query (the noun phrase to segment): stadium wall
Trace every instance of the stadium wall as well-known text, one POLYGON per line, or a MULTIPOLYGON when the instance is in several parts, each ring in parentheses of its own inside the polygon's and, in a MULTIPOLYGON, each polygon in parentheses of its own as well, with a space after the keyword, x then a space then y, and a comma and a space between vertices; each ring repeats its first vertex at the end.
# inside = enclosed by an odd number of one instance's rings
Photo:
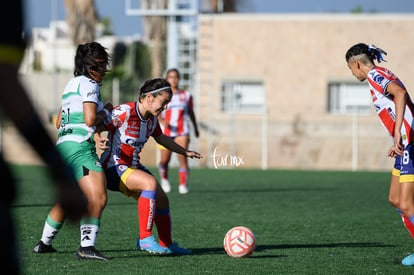
MULTIPOLYGON (((357 83, 347 66, 344 56, 349 47, 359 42, 372 43, 386 50, 388 63, 380 63, 396 73, 410 91, 414 91, 414 53, 414 17, 410 15, 384 14, 330 14, 310 15, 231 14, 227 15, 201 15, 198 49, 199 86, 197 106, 200 122, 205 126, 199 144, 201 152, 211 152, 216 148, 225 154, 242 156, 246 167, 263 167, 263 156, 265 156, 266 167, 291 169, 390 170, 394 161, 385 157, 387 150, 391 144, 391 139, 384 130, 372 107, 366 115, 332 114, 329 110, 328 85, 333 82, 357 83), (223 83, 229 82, 261 82, 264 88, 266 111, 250 114, 223 111, 223 83)), ((210 157, 203 160, 207 166, 212 166, 210 157)), ((369 95, 368 83, 366 88, 365 92, 369 95)))

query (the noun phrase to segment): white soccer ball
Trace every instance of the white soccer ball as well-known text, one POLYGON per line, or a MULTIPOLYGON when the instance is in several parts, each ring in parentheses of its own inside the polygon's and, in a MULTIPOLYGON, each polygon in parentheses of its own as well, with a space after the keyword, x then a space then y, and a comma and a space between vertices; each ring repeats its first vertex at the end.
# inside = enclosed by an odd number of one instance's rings
POLYGON ((226 234, 224 240, 224 248, 226 252, 230 257, 237 258, 241 258, 250 256, 254 251, 256 247, 256 241, 255 236, 252 231, 248 228, 244 226, 238 226, 230 229, 226 234))

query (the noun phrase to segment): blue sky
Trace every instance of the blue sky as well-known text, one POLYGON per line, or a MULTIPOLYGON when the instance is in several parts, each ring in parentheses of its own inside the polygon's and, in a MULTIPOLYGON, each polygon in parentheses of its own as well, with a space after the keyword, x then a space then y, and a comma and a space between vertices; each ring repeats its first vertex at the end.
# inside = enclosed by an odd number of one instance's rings
MULTIPOLYGON (((307 13, 348 12, 359 5, 363 10, 369 12, 400 13, 414 13, 414 1, 410 0, 288 0, 241 0, 239 11, 245 13, 307 13)), ((142 34, 142 18, 137 16, 125 16, 125 0, 95 0, 99 17, 109 17, 112 22, 112 28, 116 35, 127 35, 142 34)), ((52 18, 60 20, 64 20, 65 16, 64 0, 24 0, 26 4, 26 22, 27 28, 36 27, 47 27, 52 18), (57 8, 52 9, 53 5, 57 8)))

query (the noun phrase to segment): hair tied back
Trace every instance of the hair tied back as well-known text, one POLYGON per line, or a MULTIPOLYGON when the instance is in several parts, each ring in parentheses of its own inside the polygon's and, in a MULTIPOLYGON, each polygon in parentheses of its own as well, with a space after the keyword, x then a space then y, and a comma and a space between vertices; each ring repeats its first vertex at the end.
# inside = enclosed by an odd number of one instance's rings
POLYGON ((387 53, 383 50, 380 48, 379 48, 372 44, 371 43, 368 47, 368 51, 377 61, 379 64, 382 61, 386 62, 386 61, 383 57, 383 55, 387 55, 387 53))

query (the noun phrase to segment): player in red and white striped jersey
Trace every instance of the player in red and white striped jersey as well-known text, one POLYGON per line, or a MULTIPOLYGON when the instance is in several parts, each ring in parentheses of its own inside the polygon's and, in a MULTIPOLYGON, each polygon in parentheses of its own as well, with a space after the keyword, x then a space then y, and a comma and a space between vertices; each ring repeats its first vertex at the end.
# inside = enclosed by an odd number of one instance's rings
MULTIPOLYGON (((166 80, 170 83, 173 94, 171 101, 168 105, 166 110, 159 116, 159 119, 165 135, 168 136, 183 147, 187 149, 189 144, 190 136, 190 120, 194 126, 195 136, 198 137, 199 135, 198 127, 193 109, 193 102, 191 94, 184 90, 179 89, 178 87, 180 75, 178 69, 173 68, 168 70, 166 76, 166 80)), ((168 167, 171 157, 171 151, 161 147, 161 159, 159 165, 159 171, 161 179, 161 186, 165 192, 170 192, 171 187, 168 178, 168 167)), ((183 194, 188 193, 188 180, 189 170, 187 158, 179 155, 177 156, 179 163, 179 193, 183 194)))
POLYGON ((163 254, 192 254, 189 250, 179 247, 178 244, 172 242, 171 233, 171 223, 168 198, 151 172, 141 164, 139 154, 151 135, 159 144, 185 157, 196 158, 202 157, 199 153, 187 150, 162 133, 157 117, 165 108, 170 101, 172 94, 169 83, 163 79, 153 79, 146 81, 141 88, 138 101, 123 104, 114 108, 109 119, 105 120, 105 127, 108 131, 109 147, 101 156, 101 161, 105 170, 109 190, 121 192, 127 196, 131 196, 138 200, 139 232, 139 238, 137 242, 137 247, 150 253, 163 254), (152 234, 153 221, 156 224, 160 245, 156 243, 152 234))
MULTIPOLYGON (((393 168, 389 196, 389 201, 399 212, 406 227, 414 240, 414 162, 413 164, 414 153, 413 149, 414 135, 413 131, 414 125, 413 113, 414 107, 413 103, 406 89, 402 83, 392 72, 385 68, 376 66, 374 60, 378 62, 384 61, 383 56, 386 52, 372 45, 367 45, 362 42, 351 47, 347 52, 345 57, 348 66, 355 77, 361 81, 368 80, 374 106, 377 113, 382 123, 388 132, 393 138, 393 144, 386 155, 395 158, 394 170, 393 168)), ((414 253, 401 260, 403 265, 414 265, 414 253)))

